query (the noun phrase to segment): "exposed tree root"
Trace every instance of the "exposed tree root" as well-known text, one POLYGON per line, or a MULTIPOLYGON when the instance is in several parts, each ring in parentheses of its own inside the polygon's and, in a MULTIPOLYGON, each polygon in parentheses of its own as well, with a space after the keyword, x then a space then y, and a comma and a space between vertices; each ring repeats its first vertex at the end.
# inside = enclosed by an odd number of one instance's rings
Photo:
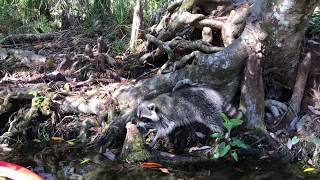
POLYGON ((291 108, 288 116, 289 119, 288 120, 290 121, 292 117, 300 112, 301 103, 304 93, 307 80, 311 65, 311 54, 307 52, 306 56, 300 64, 298 70, 296 81, 291 98, 289 103, 291 108))
POLYGON ((248 60, 247 63, 245 74, 244 84, 242 86, 242 90, 241 94, 244 102, 245 110, 246 122, 248 127, 254 129, 265 131, 265 127, 263 122, 264 116, 264 90, 262 77, 261 60, 255 55, 251 55, 248 60))

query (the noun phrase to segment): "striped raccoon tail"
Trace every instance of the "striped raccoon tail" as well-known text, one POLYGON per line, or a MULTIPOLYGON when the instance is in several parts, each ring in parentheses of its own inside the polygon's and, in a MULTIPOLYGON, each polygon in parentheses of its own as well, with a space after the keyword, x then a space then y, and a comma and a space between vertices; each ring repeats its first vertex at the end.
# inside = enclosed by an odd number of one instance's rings
POLYGON ((240 119, 244 117, 243 112, 240 110, 239 110, 229 103, 225 102, 224 103, 222 109, 223 112, 228 116, 232 118, 238 118, 240 119))

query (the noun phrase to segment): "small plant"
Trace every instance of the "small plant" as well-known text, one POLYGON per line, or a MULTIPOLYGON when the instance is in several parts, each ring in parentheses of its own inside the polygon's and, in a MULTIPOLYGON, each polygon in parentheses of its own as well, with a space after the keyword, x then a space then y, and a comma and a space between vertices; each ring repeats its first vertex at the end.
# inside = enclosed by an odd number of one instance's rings
POLYGON ((29 93, 34 96, 32 100, 32 107, 40 107, 43 102, 44 102, 45 98, 44 96, 37 95, 39 94, 36 92, 31 92, 33 93, 29 93))
POLYGON ((223 124, 227 131, 224 135, 224 133, 217 133, 211 134, 211 137, 216 139, 218 143, 219 141, 217 148, 216 148, 212 157, 214 159, 218 159, 222 157, 223 157, 229 153, 233 158, 235 161, 239 161, 238 160, 237 148, 247 149, 250 147, 249 146, 239 139, 235 137, 230 138, 230 134, 232 130, 236 127, 241 125, 243 122, 242 120, 237 118, 231 119, 230 119, 223 113, 221 113, 221 117, 222 116, 224 121, 223 124))

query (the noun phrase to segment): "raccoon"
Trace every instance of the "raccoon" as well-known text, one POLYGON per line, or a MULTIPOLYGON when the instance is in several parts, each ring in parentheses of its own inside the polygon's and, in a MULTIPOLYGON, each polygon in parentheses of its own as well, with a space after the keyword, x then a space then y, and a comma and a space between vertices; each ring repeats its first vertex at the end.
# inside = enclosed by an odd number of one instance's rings
POLYGON ((154 98, 142 101, 136 108, 137 122, 138 128, 147 129, 155 129, 157 132, 149 146, 152 147, 157 143, 158 138, 168 136, 176 127, 189 125, 195 122, 201 123, 208 127, 213 132, 224 132, 223 124, 223 120, 220 113, 224 112, 228 115, 234 117, 242 118, 242 113, 238 111, 228 103, 226 103, 221 95, 215 90, 205 87, 189 87, 178 85, 182 87, 177 88, 172 92, 159 95, 154 98))

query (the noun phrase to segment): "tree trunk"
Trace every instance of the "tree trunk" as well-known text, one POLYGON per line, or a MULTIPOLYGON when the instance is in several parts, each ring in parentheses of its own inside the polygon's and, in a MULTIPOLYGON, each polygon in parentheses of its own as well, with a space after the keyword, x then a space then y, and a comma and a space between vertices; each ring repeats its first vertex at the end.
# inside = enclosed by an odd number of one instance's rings
POLYGON ((143 15, 143 11, 141 3, 141 0, 137 0, 134 9, 133 18, 131 34, 131 38, 129 48, 134 50, 136 47, 138 38, 143 34, 143 20, 144 22, 143 15))
POLYGON ((294 86, 297 68, 299 62, 302 43, 303 43, 305 31, 309 22, 311 16, 315 8, 318 1, 314 0, 303 1, 297 0, 280 0, 267 4, 266 1, 264 6, 267 10, 264 14, 266 18, 261 22, 264 31, 268 33, 268 37, 264 43, 265 47, 265 56, 264 65, 265 71, 269 71, 268 75, 276 77, 276 80, 289 86, 290 88, 294 86))

